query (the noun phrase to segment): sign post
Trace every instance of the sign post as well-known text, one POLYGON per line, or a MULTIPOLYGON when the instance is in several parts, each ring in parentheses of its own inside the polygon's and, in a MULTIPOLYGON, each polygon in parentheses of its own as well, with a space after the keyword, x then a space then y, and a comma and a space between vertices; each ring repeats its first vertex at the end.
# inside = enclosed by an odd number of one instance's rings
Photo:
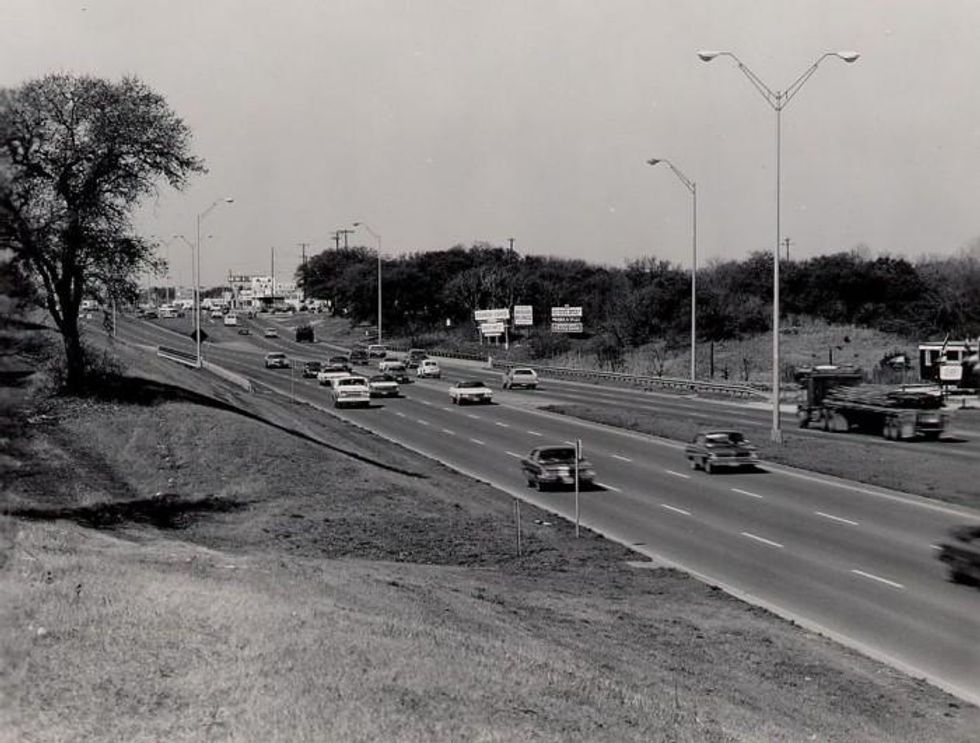
POLYGON ((580 502, 579 495, 580 491, 579 472, 579 461, 581 457, 582 446, 581 439, 576 439, 575 446, 574 480, 575 502, 575 535, 577 539, 580 535, 580 502))

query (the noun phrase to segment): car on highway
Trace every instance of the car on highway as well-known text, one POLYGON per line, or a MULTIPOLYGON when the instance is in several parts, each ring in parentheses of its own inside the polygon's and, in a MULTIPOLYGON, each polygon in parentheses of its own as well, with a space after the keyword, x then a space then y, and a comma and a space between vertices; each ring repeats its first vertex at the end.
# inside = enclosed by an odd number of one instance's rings
POLYGON ((734 430, 707 430, 698 432, 685 448, 685 455, 692 470, 702 469, 709 474, 721 469, 755 469, 759 460, 757 449, 741 432, 734 430))
POLYGON ((390 375, 386 374, 371 375, 368 380, 370 393, 371 397, 400 397, 400 389, 398 381, 390 375))
POLYGON ((279 338, 278 332, 276 328, 266 328, 263 333, 263 338, 279 338))
POLYGON ((491 403, 493 394, 492 390, 481 381, 477 380, 463 380, 458 382, 449 389, 449 395, 452 403, 459 405, 466 403, 478 403, 487 404, 491 403))
POLYGON ((304 342, 315 343, 315 334, 313 326, 309 324, 304 324, 299 326, 295 330, 295 339, 297 343, 304 342))
POLYGON ((308 361, 303 364, 302 375, 305 378, 316 378, 318 374, 322 369, 322 363, 318 361, 308 361))
POLYGON ((515 367, 508 370, 504 375, 502 385, 502 389, 513 389, 519 387, 530 389, 536 389, 538 384, 538 377, 537 373, 534 369, 528 368, 515 367))
MULTIPOLYGON (((552 445, 534 448, 521 462, 521 469, 529 487, 536 487, 541 490, 554 487, 575 485, 576 446, 566 445, 552 445)), ((593 466, 587 459, 578 458, 578 478, 580 487, 585 488, 591 487, 595 484, 596 476, 593 466)))
POLYGON ((370 390, 367 378, 355 375, 346 375, 348 376, 334 378, 331 383, 331 393, 336 408, 352 406, 366 407, 370 405, 370 390))
POLYGON ((386 365, 385 368, 380 370, 382 372, 391 376, 400 383, 410 383, 411 379, 405 364, 403 362, 397 361, 386 365))
POLYGON ((237 314, 233 313, 229 313, 223 316, 223 322, 224 326, 239 326, 238 318, 237 314))
POLYGON ((350 376, 350 372, 345 366, 337 364, 325 364, 317 375, 317 379, 320 385, 329 386, 334 379, 350 376))
POLYGON ((238 330, 238 334, 241 335, 250 335, 250 331, 248 327, 246 326, 240 326, 238 330))
POLYGON ((329 358, 327 362, 328 364, 342 366, 351 372, 351 366, 348 355, 334 355, 329 358))
POLYGON ((154 308, 150 307, 143 310, 142 315, 138 315, 145 319, 158 319, 158 311, 154 308))
POLYGON ((406 368, 413 369, 418 367, 420 361, 428 357, 425 350, 417 348, 411 348, 406 357, 406 368))
POLYGON ((372 344, 367 347, 368 356, 371 358, 385 358, 387 355, 387 348, 382 344, 372 344))
POLYGON ((219 308, 213 309, 210 313, 210 317, 212 320, 216 320, 223 319, 224 315, 223 311, 219 308))
POLYGON ((285 353, 281 352, 270 352, 265 355, 265 368, 289 368, 291 365, 289 360, 285 353))
POLYGON ((441 379, 441 369, 438 363, 432 359, 425 359, 420 361, 416 371, 416 376, 419 378, 430 378, 441 379))
POLYGON ((353 365, 367 365, 369 362, 369 356, 366 347, 355 347, 350 353, 349 361, 353 365))
POLYGON ((383 373, 387 372, 390 367, 398 365, 402 365, 404 368, 404 363, 402 359, 394 356, 387 356, 378 363, 378 368, 379 372, 383 373))

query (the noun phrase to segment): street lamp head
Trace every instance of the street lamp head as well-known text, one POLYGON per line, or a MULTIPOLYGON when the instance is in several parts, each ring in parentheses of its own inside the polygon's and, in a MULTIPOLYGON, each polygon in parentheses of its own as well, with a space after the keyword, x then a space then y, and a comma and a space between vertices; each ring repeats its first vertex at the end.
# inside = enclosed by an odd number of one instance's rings
POLYGON ((858 60, 860 56, 859 52, 851 51, 840 51, 835 53, 836 56, 847 63, 852 63, 858 60))
POLYGON ((646 161, 648 165, 654 166, 663 161, 662 159, 652 158, 646 161))
POLYGON ((697 56, 704 62, 709 62, 725 52, 720 51, 706 50, 702 50, 697 52, 697 56))
POLYGON ((224 200, 224 202, 229 204, 234 203, 234 198, 232 197, 226 197, 224 200))
POLYGON ((358 227, 361 226, 362 223, 358 221, 356 221, 352 223, 353 228, 354 227, 358 227))

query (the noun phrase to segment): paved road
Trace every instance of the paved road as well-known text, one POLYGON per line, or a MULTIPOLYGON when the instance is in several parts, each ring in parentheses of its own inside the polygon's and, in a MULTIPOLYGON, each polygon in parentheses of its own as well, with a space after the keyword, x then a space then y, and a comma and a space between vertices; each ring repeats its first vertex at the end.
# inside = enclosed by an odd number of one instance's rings
MULTIPOLYGON (((980 704, 980 590, 948 583, 934 546, 951 525, 980 520, 980 513, 831 478, 767 465, 761 472, 712 476, 687 470, 679 444, 537 411, 533 403, 545 396, 534 392, 495 390, 496 405, 459 407, 450 405, 446 381, 428 380, 405 386, 405 398, 374 404, 370 409, 339 412, 342 417, 571 519, 574 515, 574 495, 565 492, 541 493, 526 488, 517 460, 533 446, 581 438, 603 486, 580 497, 582 523, 659 560, 677 564, 707 580, 918 676, 923 676, 973 702, 980 704)), ((321 346, 297 345, 287 338, 239 337, 233 329, 206 327, 213 337, 225 342, 207 347, 207 359, 264 384, 332 412, 326 389, 287 370, 264 370, 260 356, 270 350, 282 350, 297 358, 328 355, 321 346)), ((191 342, 145 322, 125 321, 119 334, 135 342, 190 347, 191 342)), ((546 396, 564 399, 616 400, 621 393, 615 389, 549 384, 546 396)), ((698 407, 699 401, 666 401, 647 395, 642 405, 668 413, 679 405, 698 407)), ((445 362, 451 374, 480 375, 473 364, 445 362)), ((725 405, 733 420, 744 413, 725 405)))

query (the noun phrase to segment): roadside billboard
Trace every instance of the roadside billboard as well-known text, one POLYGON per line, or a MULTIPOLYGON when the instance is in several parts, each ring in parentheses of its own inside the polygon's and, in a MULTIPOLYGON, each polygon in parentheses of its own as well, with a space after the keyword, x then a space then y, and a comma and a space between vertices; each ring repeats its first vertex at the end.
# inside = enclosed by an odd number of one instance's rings
POLYGON ((497 309, 477 310, 474 313, 474 318, 477 323, 494 322, 508 320, 510 316, 510 312, 508 308, 497 309))
POLYGON ((529 305, 515 305, 513 309, 514 326, 529 326, 533 325, 533 307, 529 305))
POLYGON ((480 331, 483 336, 494 336, 503 335, 505 328, 503 322, 486 322, 480 324, 480 331))

